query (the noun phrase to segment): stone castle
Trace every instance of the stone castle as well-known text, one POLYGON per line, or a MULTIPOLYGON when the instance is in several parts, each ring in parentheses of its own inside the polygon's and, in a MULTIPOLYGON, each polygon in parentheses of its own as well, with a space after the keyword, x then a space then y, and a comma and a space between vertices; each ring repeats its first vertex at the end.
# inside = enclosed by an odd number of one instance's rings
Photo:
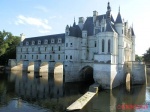
POLYGON ((139 64, 135 62, 135 36, 133 28, 126 22, 122 19, 121 15, 120 8, 116 19, 114 20, 113 15, 112 17, 110 4, 108 1, 107 9, 105 14, 99 15, 97 11, 93 11, 93 16, 85 18, 83 17, 79 17, 78 25, 74 20, 73 26, 66 26, 65 33, 61 34, 42 36, 38 37, 26 38, 22 33, 21 38, 21 42, 17 49, 17 54, 16 61, 11 60, 11 67, 14 62, 16 66, 13 66, 12 69, 16 67, 20 67, 19 65, 23 65, 21 67, 16 69, 20 69, 37 72, 45 72, 54 73, 55 67, 63 66, 63 70, 65 81, 68 82, 80 81, 86 79, 93 78, 95 82, 99 83, 103 88, 110 89, 119 85, 123 83, 125 79, 126 75, 124 75, 128 72, 135 74, 139 68, 139 73, 145 73, 143 64, 139 64))

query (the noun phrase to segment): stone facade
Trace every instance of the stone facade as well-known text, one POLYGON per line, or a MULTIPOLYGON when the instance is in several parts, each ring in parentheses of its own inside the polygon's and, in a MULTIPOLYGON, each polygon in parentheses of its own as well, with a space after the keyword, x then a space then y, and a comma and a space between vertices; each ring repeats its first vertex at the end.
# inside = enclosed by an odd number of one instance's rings
POLYGON ((51 35, 43 36, 39 37, 25 38, 23 34, 21 36, 22 41, 17 48, 17 58, 16 56, 17 63, 23 63, 23 70, 32 70, 39 72, 41 69, 41 72, 53 72, 55 67, 58 62, 62 63, 63 67, 64 65, 63 70, 65 74, 65 81, 69 82, 76 81, 80 81, 84 78, 79 72, 85 67, 93 67, 93 76, 95 81, 101 84, 103 88, 110 89, 119 85, 124 82, 126 72, 124 68, 126 62, 131 61, 135 61, 135 35, 133 29, 133 27, 129 27, 128 22, 123 22, 120 12, 120 8, 116 19, 115 21, 111 13, 111 8, 109 2, 108 3, 106 14, 98 15, 98 11, 93 11, 93 16, 89 17, 85 20, 81 16, 77 26, 75 20, 72 27, 67 25, 64 34, 51 35))

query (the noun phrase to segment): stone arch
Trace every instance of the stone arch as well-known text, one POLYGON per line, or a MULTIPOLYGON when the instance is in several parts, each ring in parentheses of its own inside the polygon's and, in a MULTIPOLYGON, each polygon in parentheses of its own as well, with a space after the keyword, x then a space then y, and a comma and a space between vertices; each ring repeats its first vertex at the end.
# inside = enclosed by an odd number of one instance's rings
POLYGON ((54 75, 55 73, 59 73, 63 74, 63 63, 59 62, 58 61, 55 65, 54 70, 54 75))
POLYGON ((32 72, 30 71, 34 72, 34 62, 29 62, 27 71, 29 71, 32 72))
POLYGON ((48 62, 41 62, 39 72, 48 72, 48 62))
POLYGON ((131 87, 131 74, 130 73, 126 73, 126 77, 125 82, 126 80, 125 84, 126 82, 126 90, 129 91, 130 91, 131 87))
POLYGON ((63 71, 64 73, 63 67, 63 63, 59 62, 57 62, 54 67, 54 79, 55 85, 62 85, 63 81, 63 71))
POLYGON ((79 73, 81 74, 82 78, 86 81, 94 82, 93 75, 93 67, 92 67, 88 65, 86 66, 85 66, 81 69, 79 73))
POLYGON ((15 61, 11 61, 11 70, 18 70, 16 71, 21 70, 23 69, 23 61, 20 61, 15 64, 15 61))

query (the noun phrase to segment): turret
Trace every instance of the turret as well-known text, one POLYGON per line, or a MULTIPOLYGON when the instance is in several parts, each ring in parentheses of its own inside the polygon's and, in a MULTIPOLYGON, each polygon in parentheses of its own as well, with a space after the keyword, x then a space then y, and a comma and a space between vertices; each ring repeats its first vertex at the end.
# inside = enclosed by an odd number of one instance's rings
POLYGON ((93 11, 93 22, 96 22, 96 19, 98 15, 98 12, 97 11, 93 11))
POLYGON ((65 35, 68 36, 69 34, 69 26, 67 24, 65 31, 65 35))
POLYGON ((123 36, 124 34, 124 26, 121 16, 120 12, 120 8, 119 6, 119 10, 115 23, 115 27, 119 35, 119 36, 123 36))
POLYGON ((25 38, 25 36, 22 32, 22 34, 20 34, 21 40, 21 42, 23 42, 25 38))
POLYGON ((84 17, 79 17, 79 20, 78 25, 82 31, 83 28, 84 22, 84 17))

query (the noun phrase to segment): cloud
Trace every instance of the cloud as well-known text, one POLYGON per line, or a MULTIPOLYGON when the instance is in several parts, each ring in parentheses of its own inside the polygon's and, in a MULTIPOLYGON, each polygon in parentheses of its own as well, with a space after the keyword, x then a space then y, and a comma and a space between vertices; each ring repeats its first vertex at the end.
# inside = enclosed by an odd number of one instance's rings
POLYGON ((31 17, 27 17, 22 15, 18 15, 20 16, 17 16, 17 21, 15 21, 15 24, 18 25, 22 24, 26 25, 30 25, 38 27, 40 29, 40 33, 41 31, 44 32, 45 31, 46 32, 50 31, 52 29, 48 24, 48 20, 46 19, 40 19, 31 17))
POLYGON ((46 7, 42 6, 37 6, 34 8, 40 10, 44 12, 48 12, 49 11, 46 7))

